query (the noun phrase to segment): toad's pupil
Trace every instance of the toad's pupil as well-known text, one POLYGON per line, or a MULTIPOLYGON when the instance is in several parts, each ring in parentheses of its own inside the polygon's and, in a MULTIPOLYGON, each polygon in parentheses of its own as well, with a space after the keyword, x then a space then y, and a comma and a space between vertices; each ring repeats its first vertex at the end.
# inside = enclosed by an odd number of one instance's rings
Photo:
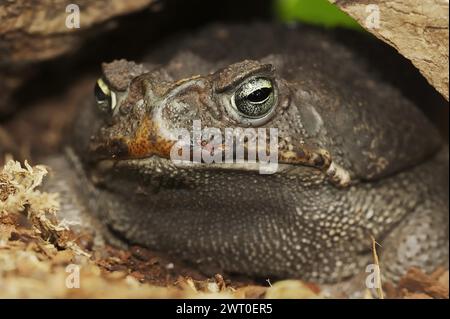
POLYGON ((98 83, 95 86, 94 93, 96 98, 98 102, 103 102, 107 100, 107 96, 103 91, 101 87, 100 87, 98 83))
POLYGON ((261 88, 257 90, 256 90, 248 95, 247 98, 250 102, 255 103, 259 103, 263 102, 268 98, 272 91, 272 89, 270 88, 261 88))

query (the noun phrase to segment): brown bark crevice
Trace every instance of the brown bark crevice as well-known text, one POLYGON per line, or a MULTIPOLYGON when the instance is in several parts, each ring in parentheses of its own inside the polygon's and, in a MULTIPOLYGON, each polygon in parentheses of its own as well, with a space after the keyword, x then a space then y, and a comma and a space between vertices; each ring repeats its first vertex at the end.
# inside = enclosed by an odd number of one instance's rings
POLYGON ((371 1, 363 0, 345 1, 329 0, 360 23, 366 30, 395 48, 401 54, 411 61, 434 88, 449 100, 449 12, 449 2, 442 0, 397 0, 393 1, 383 0, 375 0, 371 1), (378 9, 379 27, 374 27, 368 24, 368 19, 373 22, 373 7, 378 9))

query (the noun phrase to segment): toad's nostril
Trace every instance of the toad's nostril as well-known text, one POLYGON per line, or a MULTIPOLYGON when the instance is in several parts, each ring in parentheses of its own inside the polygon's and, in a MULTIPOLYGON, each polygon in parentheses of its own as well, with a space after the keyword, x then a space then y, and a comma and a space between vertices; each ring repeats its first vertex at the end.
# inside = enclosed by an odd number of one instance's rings
POLYGON ((122 140, 120 139, 115 139, 111 141, 109 151, 110 149, 110 155, 113 157, 120 157, 125 156, 128 152, 128 147, 126 143, 122 140))
POLYGON ((96 161, 98 160, 123 158, 127 156, 128 152, 128 147, 126 143, 123 139, 117 138, 118 139, 113 139, 109 142, 105 140, 98 140, 91 143, 89 152, 89 156, 96 161))

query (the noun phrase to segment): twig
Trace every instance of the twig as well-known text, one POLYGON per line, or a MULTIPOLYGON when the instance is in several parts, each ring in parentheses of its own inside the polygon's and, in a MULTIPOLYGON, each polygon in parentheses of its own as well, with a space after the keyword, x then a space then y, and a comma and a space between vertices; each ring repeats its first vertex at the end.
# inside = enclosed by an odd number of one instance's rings
POLYGON ((381 274, 379 262, 378 253, 377 255, 376 245, 379 245, 381 247, 376 241, 374 237, 371 234, 372 246, 372 250, 374 262, 377 266, 377 274, 376 278, 377 282, 376 288, 379 299, 384 299, 384 295, 382 287, 381 274))

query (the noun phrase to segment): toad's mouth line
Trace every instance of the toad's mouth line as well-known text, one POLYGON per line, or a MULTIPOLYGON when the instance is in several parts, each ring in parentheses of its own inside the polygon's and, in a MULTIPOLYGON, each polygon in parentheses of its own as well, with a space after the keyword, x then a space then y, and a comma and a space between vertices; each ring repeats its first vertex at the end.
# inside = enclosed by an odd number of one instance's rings
POLYGON ((154 154, 149 156, 145 156, 138 158, 116 158, 102 159, 96 162, 97 166, 100 170, 105 170, 113 168, 125 168, 136 169, 143 168, 150 172, 154 170, 158 173, 166 171, 168 172, 178 170, 191 170, 202 171, 215 170, 253 173, 258 173, 262 175, 272 175, 281 173, 296 172, 294 173, 322 174, 334 185, 340 187, 346 187, 355 182, 351 178, 349 172, 337 164, 332 161, 325 169, 303 162, 292 161, 260 162, 241 161, 226 163, 228 162, 209 163, 186 160, 174 160, 154 154))
POLYGON ((158 148, 153 147, 150 149, 144 148, 144 152, 134 152, 128 147, 125 148, 126 151, 119 155, 99 156, 97 162, 102 166, 107 168, 112 166, 131 167, 147 167, 151 170, 152 167, 160 167, 161 170, 168 169, 172 171, 177 169, 204 170, 222 170, 248 172, 258 172, 266 175, 279 173, 288 169, 303 169, 312 172, 318 172, 324 174, 330 182, 339 187, 347 187, 353 182, 350 176, 350 172, 338 164, 334 162, 329 152, 321 148, 304 146, 296 150, 277 149, 274 157, 274 152, 270 151, 268 156, 266 151, 260 158, 259 152, 249 152, 248 147, 244 155, 232 152, 232 157, 227 158, 226 151, 222 150, 217 153, 218 159, 213 154, 205 160, 203 155, 196 158, 190 147, 188 153, 182 153, 182 155, 190 155, 185 157, 177 153, 179 152, 173 152, 171 147, 169 151, 166 147, 158 148), (254 154, 250 158, 248 154, 254 154))
MULTIPOLYGON (((152 156, 132 159, 120 158, 122 159, 104 159, 97 162, 97 166, 110 167, 146 167, 161 171, 178 169, 191 170, 219 170, 249 172, 258 172, 264 174, 274 174, 287 171, 296 167, 301 167, 301 165, 291 164, 286 163, 255 162, 251 161, 215 162, 210 163, 187 160, 174 160, 156 155, 150 155, 152 156)), ((306 169, 312 170, 312 167, 303 166, 306 169)))

